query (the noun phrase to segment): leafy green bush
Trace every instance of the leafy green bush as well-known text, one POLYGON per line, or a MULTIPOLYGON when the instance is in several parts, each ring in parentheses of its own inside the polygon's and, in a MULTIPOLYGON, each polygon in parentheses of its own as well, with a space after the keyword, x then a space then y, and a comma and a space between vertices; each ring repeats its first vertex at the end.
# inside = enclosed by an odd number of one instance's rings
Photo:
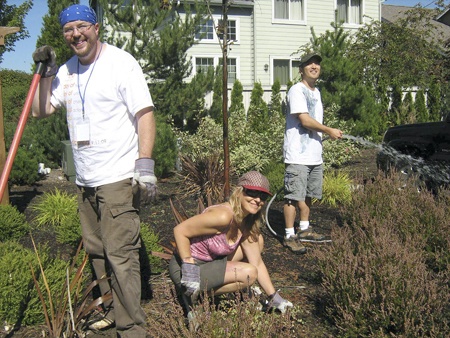
POLYGON ((46 192, 41 196, 38 197, 36 202, 30 207, 36 214, 32 221, 38 226, 49 225, 55 228, 57 241, 61 243, 65 243, 73 245, 77 245, 81 238, 81 230, 78 209, 77 199, 76 195, 71 195, 66 192, 58 190, 56 187, 55 190, 50 192, 46 192))
MULTIPOLYGON (((284 120, 276 116, 269 117, 269 121, 265 127, 264 131, 259 133, 253 129, 244 112, 236 111, 229 119, 229 141, 230 161, 236 174, 240 175, 250 170, 257 170, 262 171, 268 166, 271 161, 281 161, 282 157, 282 145, 284 134, 284 120)), ((216 123, 211 118, 207 117, 202 120, 196 133, 192 135, 185 132, 179 132, 178 134, 181 141, 181 155, 189 157, 194 163, 197 159, 207 157, 215 154, 218 149, 223 149, 223 130, 221 125, 216 123)))
POLYGON ((156 256, 152 255, 152 252, 163 252, 163 247, 159 244, 160 240, 159 236, 154 231, 151 225, 146 223, 141 223, 141 229, 140 233, 142 242, 145 247, 147 254, 149 258, 151 270, 154 273, 159 273, 163 271, 163 262, 161 258, 156 256))
POLYGON ((18 211, 16 207, 6 204, 8 205, 0 205, 0 242, 5 242, 11 240, 17 240, 21 238, 29 232, 30 227, 26 220, 26 216, 18 211))
POLYGON ((448 263, 450 259, 450 217, 448 213, 450 202, 448 191, 436 197, 424 191, 418 193, 416 187, 412 184, 402 189, 400 178, 396 176, 385 178, 380 176, 373 182, 368 182, 363 189, 354 190, 351 203, 346 204, 342 212, 344 226, 334 228, 332 232, 333 245, 319 247, 313 252, 318 261, 327 303, 327 312, 330 318, 340 330, 342 337, 395 336, 400 337, 442 337, 447 335, 450 328, 448 300, 450 296, 450 276, 448 263))
POLYGON ((322 204, 326 204, 332 207, 336 207, 338 205, 344 205, 350 202, 352 193, 351 188, 352 182, 347 173, 344 173, 337 170, 329 170, 324 173, 323 184, 323 195, 321 201, 322 204))

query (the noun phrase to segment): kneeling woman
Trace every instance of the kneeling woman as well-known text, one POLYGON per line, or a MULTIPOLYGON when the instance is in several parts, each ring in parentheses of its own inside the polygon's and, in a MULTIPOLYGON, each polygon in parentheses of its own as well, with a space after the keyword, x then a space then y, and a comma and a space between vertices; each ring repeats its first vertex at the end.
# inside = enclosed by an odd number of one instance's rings
POLYGON ((265 264, 262 259, 261 254, 263 247, 263 238, 260 231, 262 208, 270 193, 268 179, 255 170, 241 176, 228 202, 208 207, 203 212, 184 221, 174 228, 174 234, 177 248, 177 252, 172 258, 169 265, 170 276, 178 291, 195 300, 199 293, 205 290, 212 291, 217 295, 245 289, 257 281, 262 288, 269 297, 269 306, 284 313, 288 307, 293 307, 292 303, 282 298, 274 288, 265 264))

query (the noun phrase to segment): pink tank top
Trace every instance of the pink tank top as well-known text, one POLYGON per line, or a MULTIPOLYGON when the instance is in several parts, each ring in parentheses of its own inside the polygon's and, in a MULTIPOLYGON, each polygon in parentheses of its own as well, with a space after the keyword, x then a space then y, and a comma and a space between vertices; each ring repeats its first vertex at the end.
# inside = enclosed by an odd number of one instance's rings
MULTIPOLYGON (((204 261, 211 261, 219 257, 227 256, 228 255, 235 251, 241 240, 242 235, 241 233, 235 243, 229 245, 227 238, 227 233, 231 225, 232 219, 229 225, 223 232, 218 234, 212 235, 201 236, 191 239, 191 243, 190 248, 192 257, 204 261)), ((210 208, 220 206, 227 206, 232 213, 231 207, 225 204, 219 205, 214 205, 208 208, 203 211, 204 212, 210 208)))

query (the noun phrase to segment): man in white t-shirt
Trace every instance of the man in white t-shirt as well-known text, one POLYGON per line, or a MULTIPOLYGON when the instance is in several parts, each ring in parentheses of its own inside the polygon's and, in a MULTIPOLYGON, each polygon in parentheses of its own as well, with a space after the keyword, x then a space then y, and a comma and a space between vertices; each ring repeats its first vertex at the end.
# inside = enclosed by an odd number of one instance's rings
POLYGON ((343 131, 323 125, 323 108, 319 89, 315 86, 320 74, 322 57, 316 53, 305 54, 301 59, 299 68, 302 80, 291 87, 287 95, 287 110, 283 152, 285 165, 285 176, 284 180, 285 198, 284 210, 285 226, 285 234, 283 245, 289 248, 293 252, 302 254, 307 251, 302 241, 317 242, 322 241, 325 237, 314 232, 310 226, 309 220, 312 198, 322 199, 323 168, 322 151, 322 133, 326 133, 333 140, 342 138, 343 131), (299 231, 295 233, 294 224, 296 217, 296 207, 299 207, 300 215, 299 231))
POLYGON ((141 282, 139 252, 141 246, 140 233, 139 203, 141 199, 147 201, 155 197, 157 181, 154 172, 154 162, 152 155, 156 131, 152 99, 141 68, 136 60, 127 52, 99 40, 99 27, 96 14, 92 8, 82 5, 72 5, 62 11, 59 18, 65 42, 75 55, 57 70, 53 48, 49 46, 38 47, 33 54, 33 59, 38 65, 43 64, 45 68, 33 101, 32 114, 36 117, 47 117, 63 106, 67 111, 67 119, 74 158, 79 210, 84 248, 88 254, 97 279, 110 277, 99 284, 102 294, 112 289, 112 304, 106 304, 104 317, 90 324, 89 328, 98 330, 115 325, 118 337, 141 338, 149 336, 145 327, 146 321, 145 314, 140 305, 141 295, 141 282))

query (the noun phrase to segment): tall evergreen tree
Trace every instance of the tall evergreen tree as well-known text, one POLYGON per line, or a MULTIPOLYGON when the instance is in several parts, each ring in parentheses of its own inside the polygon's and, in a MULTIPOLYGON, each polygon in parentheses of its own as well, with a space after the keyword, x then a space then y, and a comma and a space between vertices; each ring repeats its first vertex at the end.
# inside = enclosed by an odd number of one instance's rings
POLYGON ((336 105, 338 108, 336 113, 338 118, 348 121, 355 121, 355 129, 352 133, 356 133, 360 136, 369 136, 376 139, 381 137, 385 123, 382 117, 383 106, 375 98, 375 93, 373 88, 367 85, 363 80, 360 75, 363 70, 360 63, 349 57, 347 53, 352 42, 349 32, 344 31, 342 24, 331 23, 332 30, 327 30, 324 34, 317 36, 312 28, 312 37, 310 43, 301 48, 301 53, 312 51, 319 52, 323 59, 321 63, 321 76, 317 84, 318 88, 320 89, 324 106, 336 105))
POLYGON ((281 87, 280 83, 278 79, 276 79, 272 86, 272 90, 270 104, 269 114, 272 116, 277 116, 281 117, 283 116, 281 94, 281 87))
POLYGON ((233 87, 231 93, 231 104, 229 110, 229 114, 232 115, 233 113, 240 112, 244 112, 245 110, 243 102, 243 87, 241 83, 237 78, 233 83, 233 87))
POLYGON ((250 104, 247 113, 247 118, 252 128, 258 132, 261 132, 267 126, 268 118, 269 118, 268 111, 268 107, 266 103, 263 98, 264 91, 260 82, 255 82, 251 93, 250 104))
POLYGON ((421 89, 417 91, 415 98, 414 104, 415 112, 416 112, 417 122, 428 122, 429 120, 428 112, 426 107, 424 91, 421 89))
POLYGON ((441 91, 441 84, 435 81, 434 80, 431 84, 427 94, 427 104, 429 112, 429 117, 430 121, 440 121, 442 116, 442 106, 441 102, 442 98, 441 91))
POLYGON ((209 110, 209 115, 213 118, 215 122, 221 124, 223 120, 222 113, 223 100, 222 99, 222 89, 223 85, 222 74, 222 67, 216 67, 213 88, 213 98, 211 106, 209 110))
POLYGON ((403 100, 402 103, 402 109, 401 122, 402 124, 409 123, 415 123, 416 121, 416 113, 414 107, 413 99, 412 94, 409 90, 405 95, 403 100))
POLYGON ((29 33, 24 23, 25 18, 29 11, 33 5, 33 0, 28 0, 18 6, 14 5, 8 5, 6 0, 0 0, 0 26, 5 27, 18 27, 22 30, 16 33, 6 35, 4 41, 4 46, 0 46, 0 65, 3 60, 3 56, 4 52, 10 52, 15 50, 14 46, 17 41, 22 40, 29 37, 29 33))
POLYGON ((141 0, 115 1, 100 0, 99 2, 103 10, 104 20, 109 25, 104 27, 106 41, 127 51, 137 59, 151 82, 150 88, 156 108, 162 113, 172 117, 177 127, 182 128, 189 124, 188 119, 198 119, 182 100, 174 100, 173 96, 183 97, 197 91, 188 89, 190 85, 195 85, 200 82, 185 84, 183 80, 190 75, 192 68, 190 60, 186 56, 187 50, 197 43, 195 36, 201 24, 205 20, 206 10, 205 3, 199 2, 190 5, 186 4, 184 6, 173 3, 176 8, 166 2, 141 0))

